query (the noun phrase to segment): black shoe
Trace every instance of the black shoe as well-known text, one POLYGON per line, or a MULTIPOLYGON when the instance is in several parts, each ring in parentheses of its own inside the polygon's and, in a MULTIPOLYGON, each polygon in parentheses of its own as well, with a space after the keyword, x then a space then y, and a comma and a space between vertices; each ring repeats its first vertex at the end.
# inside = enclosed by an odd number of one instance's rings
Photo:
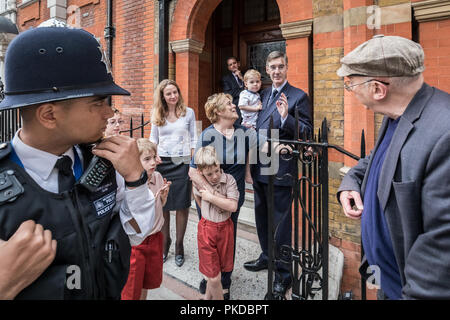
POLYGON ((165 263, 167 259, 168 255, 168 254, 172 240, 169 238, 167 242, 166 250, 163 253, 163 263, 165 263))
POLYGON ((276 300, 286 300, 286 298, 285 296, 288 289, 290 289, 292 284, 291 283, 287 284, 284 284, 280 282, 274 282, 273 289, 273 295, 276 300))
POLYGON ((244 267, 246 270, 254 272, 266 269, 268 268, 268 262, 263 260, 259 258, 258 259, 246 262, 245 264, 244 262, 244 267))
POLYGON ((206 291, 207 281, 206 279, 202 279, 199 285, 199 291, 201 294, 205 294, 206 291))
POLYGON ((175 258, 175 264, 179 267, 181 267, 184 263, 185 259, 184 261, 184 255, 176 255, 175 258))
POLYGON ((224 300, 230 300, 230 289, 223 289, 228 291, 224 293, 223 292, 223 296, 224 300))

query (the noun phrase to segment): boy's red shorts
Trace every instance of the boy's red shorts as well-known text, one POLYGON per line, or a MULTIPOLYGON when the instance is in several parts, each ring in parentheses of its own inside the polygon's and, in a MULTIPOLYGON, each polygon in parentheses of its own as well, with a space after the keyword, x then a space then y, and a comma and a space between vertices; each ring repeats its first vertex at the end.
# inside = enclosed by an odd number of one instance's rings
POLYGON ((163 261, 162 257, 163 253, 163 238, 162 231, 148 236, 140 245, 132 247, 130 262, 130 269, 127 282, 122 291, 122 300, 139 300, 142 289, 152 289, 160 287, 162 280, 163 261))
POLYGON ((198 232, 197 237, 198 241, 199 261, 199 271, 210 279, 216 276, 221 272, 229 272, 233 270, 234 238, 234 227, 231 219, 218 223, 212 222, 201 218, 198 224, 198 232))

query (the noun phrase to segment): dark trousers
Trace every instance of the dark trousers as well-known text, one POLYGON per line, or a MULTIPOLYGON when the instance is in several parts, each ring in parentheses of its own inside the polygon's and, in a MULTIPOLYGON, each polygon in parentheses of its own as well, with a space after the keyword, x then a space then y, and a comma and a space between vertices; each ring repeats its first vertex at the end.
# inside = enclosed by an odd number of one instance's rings
MULTIPOLYGON (((292 238, 292 216, 291 212, 292 192, 292 187, 274 186, 274 206, 273 214, 274 220, 275 258, 278 258, 281 246, 286 245, 291 246, 292 238)), ((259 258, 263 260, 268 260, 268 212, 267 201, 272 195, 268 195, 268 184, 256 181, 254 181, 253 187, 254 191, 255 213, 255 218, 257 233, 262 251, 259 258)), ((290 275, 289 266, 278 261, 275 265, 275 281, 286 285, 290 284, 292 280, 290 275)))
MULTIPOLYGON (((231 218, 234 228, 234 245, 233 260, 233 264, 235 260, 236 244, 236 236, 237 230, 238 218, 240 210, 240 208, 239 207, 237 212, 232 213, 231 218)), ((223 289, 229 289, 231 285, 231 276, 233 271, 229 271, 231 272, 222 272, 221 275, 221 281, 223 289)), ((200 221, 201 217, 201 212, 200 207, 199 207, 196 202, 197 211, 199 219, 200 221)))

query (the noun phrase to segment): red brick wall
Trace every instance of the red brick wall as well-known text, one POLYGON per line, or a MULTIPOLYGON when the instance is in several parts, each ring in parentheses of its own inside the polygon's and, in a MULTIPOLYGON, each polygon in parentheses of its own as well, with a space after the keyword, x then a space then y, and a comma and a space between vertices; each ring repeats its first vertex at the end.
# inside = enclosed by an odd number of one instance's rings
POLYGON ((426 68, 424 73, 425 81, 429 84, 445 91, 450 92, 450 20, 445 20, 420 23, 419 28, 419 41, 423 47, 425 54, 425 66, 426 68))

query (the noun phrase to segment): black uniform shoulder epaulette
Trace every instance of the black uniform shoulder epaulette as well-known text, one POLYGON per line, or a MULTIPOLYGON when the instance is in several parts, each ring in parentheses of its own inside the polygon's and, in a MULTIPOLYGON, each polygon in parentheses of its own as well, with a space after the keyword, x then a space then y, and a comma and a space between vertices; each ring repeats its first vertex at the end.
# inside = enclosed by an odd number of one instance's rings
POLYGON ((9 142, 8 143, 4 142, 6 143, 0 143, 0 160, 7 157, 11 152, 11 146, 9 142))
MULTIPOLYGON (((24 192, 24 189, 22 185, 15 176, 14 170, 2 167, 4 166, 0 164, 0 205, 7 202, 11 202, 17 199, 18 196, 24 192)), ((0 163, 9 156, 12 150, 10 143, 0 143, 0 163)))

